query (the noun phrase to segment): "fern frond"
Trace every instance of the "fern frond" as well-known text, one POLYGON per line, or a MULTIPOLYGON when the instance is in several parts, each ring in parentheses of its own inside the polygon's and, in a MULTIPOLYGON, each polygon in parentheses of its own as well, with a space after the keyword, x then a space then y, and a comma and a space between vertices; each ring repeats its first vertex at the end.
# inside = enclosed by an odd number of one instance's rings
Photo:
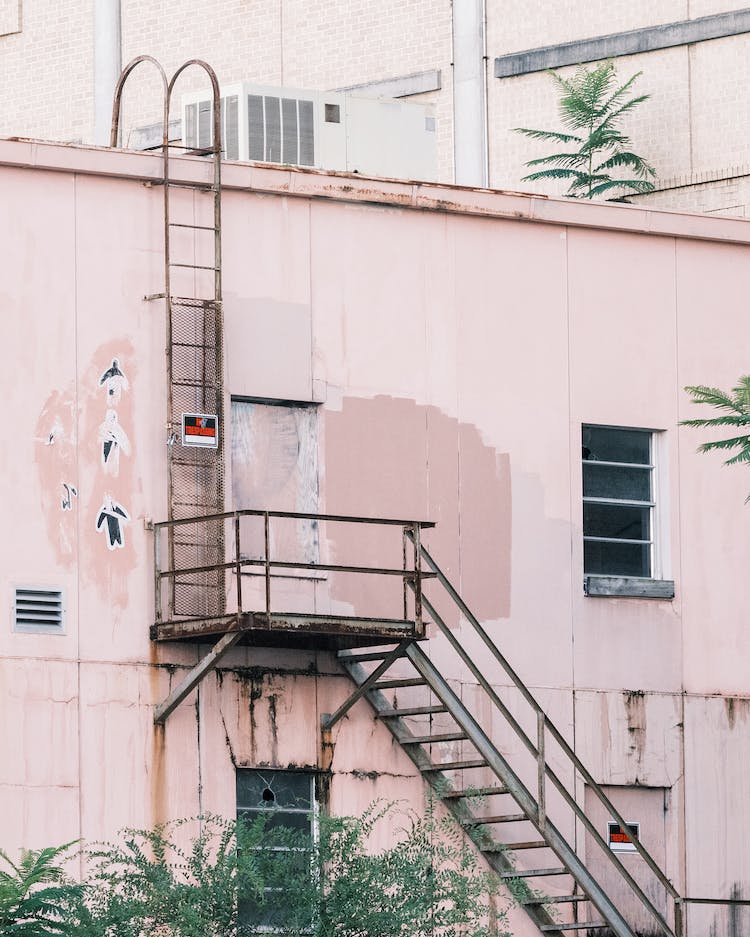
POLYGON ((591 193, 592 197, 598 195, 616 188, 624 188, 640 193, 647 193, 654 190, 654 183, 646 180, 638 179, 623 179, 617 180, 611 179, 592 188, 591 193))
POLYGON ((544 140, 550 140, 558 142, 567 143, 571 142, 582 143, 583 139, 579 136, 552 131, 537 130, 518 127, 520 128, 512 128, 514 132, 519 132, 533 139, 544 140))

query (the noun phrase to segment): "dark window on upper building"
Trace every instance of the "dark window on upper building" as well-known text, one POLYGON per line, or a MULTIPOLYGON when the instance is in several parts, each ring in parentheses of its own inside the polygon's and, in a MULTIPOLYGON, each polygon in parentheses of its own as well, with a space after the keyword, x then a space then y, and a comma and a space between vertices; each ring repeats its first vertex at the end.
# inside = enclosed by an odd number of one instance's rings
POLYGON ((584 425, 582 435, 584 575, 594 575, 651 578, 654 570, 654 488, 653 435, 651 431, 584 425))

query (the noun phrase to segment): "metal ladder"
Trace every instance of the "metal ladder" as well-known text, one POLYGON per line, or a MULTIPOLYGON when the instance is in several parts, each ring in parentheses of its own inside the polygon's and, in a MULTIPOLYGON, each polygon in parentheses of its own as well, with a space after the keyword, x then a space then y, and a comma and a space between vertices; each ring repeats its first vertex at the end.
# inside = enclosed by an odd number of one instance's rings
POLYGON ((434 573, 443 595, 461 615, 469 630, 458 637, 435 607, 437 599, 422 597, 423 605, 437 629, 437 636, 426 644, 432 654, 451 655, 448 671, 454 680, 460 675, 478 686, 478 706, 468 707, 418 643, 410 640, 386 649, 339 652, 338 658, 358 687, 335 713, 322 717, 324 746, 334 746, 332 729, 359 699, 366 698, 428 782, 542 933, 559 937, 571 932, 636 937, 640 929, 589 870, 574 846, 578 833, 584 831, 616 874, 618 894, 624 886, 650 932, 665 937, 684 937, 681 896, 638 839, 502 654, 425 548, 421 547, 422 562, 434 573), (671 921, 652 901, 604 839, 575 796, 576 781, 586 784, 611 818, 627 835, 665 901, 672 904, 671 921), (487 675, 488 663, 498 668, 516 701, 506 701, 487 675), (466 649, 473 642, 482 653, 484 666, 480 667, 466 649), (505 753, 493 739, 502 733, 505 753))
MULTIPOLYGON (((157 67, 163 82, 162 180, 164 223, 164 292, 145 296, 146 301, 165 301, 167 374, 168 517, 170 521, 220 514, 224 509, 223 329, 221 241, 221 104, 218 80, 212 68, 201 60, 191 59, 178 68, 169 81, 161 65, 150 56, 138 56, 122 72, 115 91, 111 138, 112 147, 118 144, 122 94, 127 79, 138 65, 147 62, 157 67), (191 65, 205 70, 212 85, 212 133, 209 147, 189 148, 168 140, 170 102, 177 78, 191 65), (218 438, 216 448, 183 445, 182 418, 184 413, 215 415, 218 438), (212 171, 206 181, 204 167, 188 166, 179 179, 170 175, 170 149, 177 149, 185 155, 211 157, 212 171)), ((211 524, 204 520, 201 524, 185 523, 169 528, 168 550, 173 564, 194 570, 171 583, 170 611, 173 616, 219 616, 225 612, 225 572, 219 567, 225 559, 224 530, 221 520, 211 524)))

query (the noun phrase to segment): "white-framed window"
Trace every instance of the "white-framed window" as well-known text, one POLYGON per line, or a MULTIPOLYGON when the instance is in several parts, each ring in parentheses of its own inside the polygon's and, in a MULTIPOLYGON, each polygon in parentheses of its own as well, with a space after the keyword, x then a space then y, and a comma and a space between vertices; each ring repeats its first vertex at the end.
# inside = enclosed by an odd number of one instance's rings
POLYGON ((657 485, 656 474, 657 433, 647 430, 604 426, 584 425, 582 429, 582 447, 584 575, 651 579, 660 578, 658 539, 657 485))
MULTIPOLYGON (((266 818, 266 830, 284 828, 301 833, 303 840, 308 837, 312 841, 316 834, 315 823, 316 812, 315 774, 304 771, 277 770, 270 768, 238 768, 236 772, 236 811, 238 819, 251 823, 260 815, 266 818)), ((239 922, 256 933, 280 933, 291 923, 283 889, 276 887, 265 888, 265 894, 263 903, 249 896, 240 896, 238 907, 239 922)), ((302 863, 304 874, 309 874, 309 855, 302 863)), ((269 851, 270 858, 283 847, 272 846, 269 851)))
MULTIPOLYGON (((619 824, 613 821, 609 821, 607 841, 610 849, 614 852, 636 852, 636 847, 628 838, 619 824)), ((640 840, 640 822, 634 821, 628 821, 626 824, 629 832, 633 834, 640 840)))

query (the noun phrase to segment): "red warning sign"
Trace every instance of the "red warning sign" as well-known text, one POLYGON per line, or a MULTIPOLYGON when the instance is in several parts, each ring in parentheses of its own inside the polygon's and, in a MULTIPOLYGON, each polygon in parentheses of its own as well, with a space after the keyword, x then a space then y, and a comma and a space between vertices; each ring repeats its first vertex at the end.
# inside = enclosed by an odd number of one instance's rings
POLYGON ((182 413, 182 446, 188 446, 214 448, 218 448, 218 416, 212 414, 182 413))
MULTIPOLYGON (((631 841, 620 825, 614 822, 608 822, 608 840, 610 848, 614 851, 636 851, 636 847, 631 841)), ((640 822, 630 822, 626 824, 628 831, 638 837, 640 837, 640 822)))

